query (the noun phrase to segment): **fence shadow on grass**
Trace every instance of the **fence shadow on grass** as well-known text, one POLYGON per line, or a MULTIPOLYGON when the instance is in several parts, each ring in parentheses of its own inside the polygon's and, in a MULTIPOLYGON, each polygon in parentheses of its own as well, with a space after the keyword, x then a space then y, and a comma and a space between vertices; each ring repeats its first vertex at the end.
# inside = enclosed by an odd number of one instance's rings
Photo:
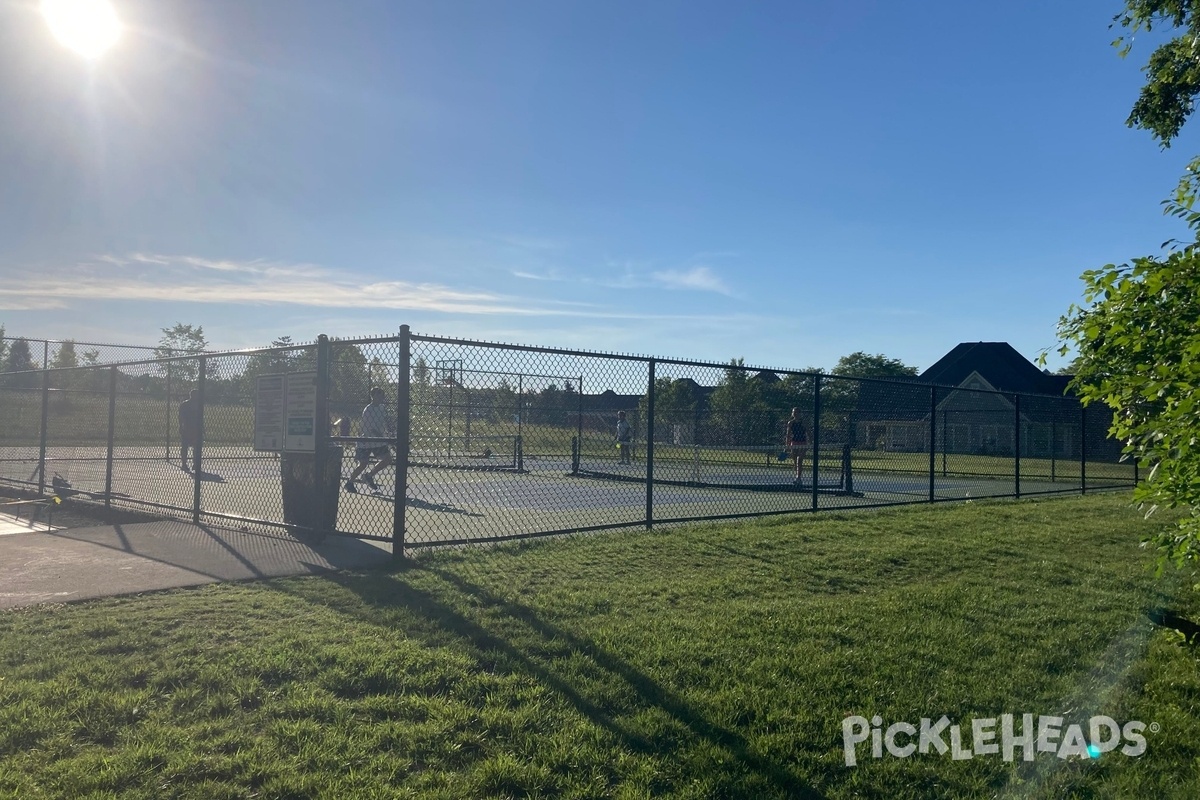
MULTIPOLYGON (((405 610, 432 626, 427 632, 434 646, 445 646, 445 632, 464 642, 485 667, 502 669, 505 661, 557 692, 589 720, 612 734, 624 745, 637 753, 667 755, 673 745, 654 740, 623 724, 602 701, 590 697, 586 687, 578 685, 537 654, 541 647, 525 645, 498 631, 516 624, 550 651, 570 650, 585 656, 594 671, 626 686, 642 708, 655 708, 665 712, 699 738, 722 749, 751 776, 773 787, 782 796, 815 800, 825 796, 806 784, 789 766, 756 754, 743 734, 708 720, 702 712, 619 656, 589 640, 544 619, 535 609, 498 595, 454 572, 411 561, 391 572, 391 580, 381 580, 378 572, 370 575, 334 574, 328 578, 344 587, 370 608, 405 610), (465 616, 452 605, 454 595, 473 607, 481 607, 499 618, 484 623, 465 616), (443 591, 416 587, 409 577, 435 579, 443 591)), ((361 615, 361 611, 342 607, 342 612, 361 615)))

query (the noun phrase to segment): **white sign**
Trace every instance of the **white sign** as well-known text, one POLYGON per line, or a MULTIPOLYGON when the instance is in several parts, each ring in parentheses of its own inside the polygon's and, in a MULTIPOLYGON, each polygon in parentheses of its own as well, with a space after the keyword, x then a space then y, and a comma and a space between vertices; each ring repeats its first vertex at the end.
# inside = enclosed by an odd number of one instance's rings
POLYGON ((284 440, 285 394, 286 375, 264 375, 257 378, 255 406, 254 451, 278 451, 282 449, 284 440))
POLYGON ((285 415, 284 450, 315 452, 317 376, 315 372, 287 374, 285 386, 285 415))
POLYGON ((316 417, 316 372, 258 376, 255 406, 254 450, 259 451, 315 451, 316 417))

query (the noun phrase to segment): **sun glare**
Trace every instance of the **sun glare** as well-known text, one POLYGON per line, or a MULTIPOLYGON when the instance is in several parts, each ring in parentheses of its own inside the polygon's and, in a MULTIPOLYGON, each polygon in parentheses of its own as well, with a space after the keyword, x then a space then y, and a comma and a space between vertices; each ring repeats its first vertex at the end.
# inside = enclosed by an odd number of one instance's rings
POLYGON ((106 0, 41 0, 41 11, 55 37, 64 45, 87 59, 97 59, 115 43, 121 33, 121 25, 111 4, 106 0))

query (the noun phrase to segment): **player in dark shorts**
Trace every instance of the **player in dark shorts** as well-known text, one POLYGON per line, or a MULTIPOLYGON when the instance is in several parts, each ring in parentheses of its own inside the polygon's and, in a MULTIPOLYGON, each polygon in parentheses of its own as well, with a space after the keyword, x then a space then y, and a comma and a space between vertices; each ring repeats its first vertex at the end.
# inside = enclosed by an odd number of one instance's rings
MULTIPOLYGON (((373 479, 376 474, 393 463, 391 448, 388 445, 376 442, 359 442, 356 447, 355 458, 358 463, 345 484, 345 490, 352 493, 357 493, 355 482, 367 468, 372 458, 378 458, 378 463, 363 477, 363 481, 374 493, 379 493, 380 489, 373 479)), ((393 428, 384 401, 385 394, 382 388, 376 387, 370 391, 371 402, 362 412, 359 436, 378 439, 391 437, 393 428)))
POLYGON ((802 483, 803 466, 808 446, 806 429, 800 417, 800 408, 793 408, 791 418, 787 421, 785 443, 795 465, 795 478, 794 483, 798 484, 802 483))

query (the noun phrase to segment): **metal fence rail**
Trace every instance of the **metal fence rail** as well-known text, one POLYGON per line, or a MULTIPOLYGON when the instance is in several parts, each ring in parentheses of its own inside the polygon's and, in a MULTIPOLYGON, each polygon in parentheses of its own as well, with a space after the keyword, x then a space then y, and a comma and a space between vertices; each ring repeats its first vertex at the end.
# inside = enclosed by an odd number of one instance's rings
POLYGON ((0 486, 34 498, 61 493, 110 506, 149 508, 169 515, 390 541, 394 550, 499 541, 560 533, 825 510, 1132 487, 1139 479, 1137 464, 1122 460, 1120 445, 1108 438, 1105 414, 1068 397, 1025 395, 903 381, 861 379, 715 363, 491 343, 412 333, 403 325, 399 334, 225 353, 157 357, 108 365, 82 365, 0 374, 0 486), (259 375, 316 373, 315 451, 304 453, 254 450, 255 388, 259 375), (386 431, 370 430, 363 415, 373 387, 383 388, 386 431), (180 408, 189 399, 198 412, 195 445, 181 438, 180 408), (793 413, 805 432, 803 447, 792 447, 784 433, 793 413), (631 440, 617 442, 618 415, 628 423, 631 440))

